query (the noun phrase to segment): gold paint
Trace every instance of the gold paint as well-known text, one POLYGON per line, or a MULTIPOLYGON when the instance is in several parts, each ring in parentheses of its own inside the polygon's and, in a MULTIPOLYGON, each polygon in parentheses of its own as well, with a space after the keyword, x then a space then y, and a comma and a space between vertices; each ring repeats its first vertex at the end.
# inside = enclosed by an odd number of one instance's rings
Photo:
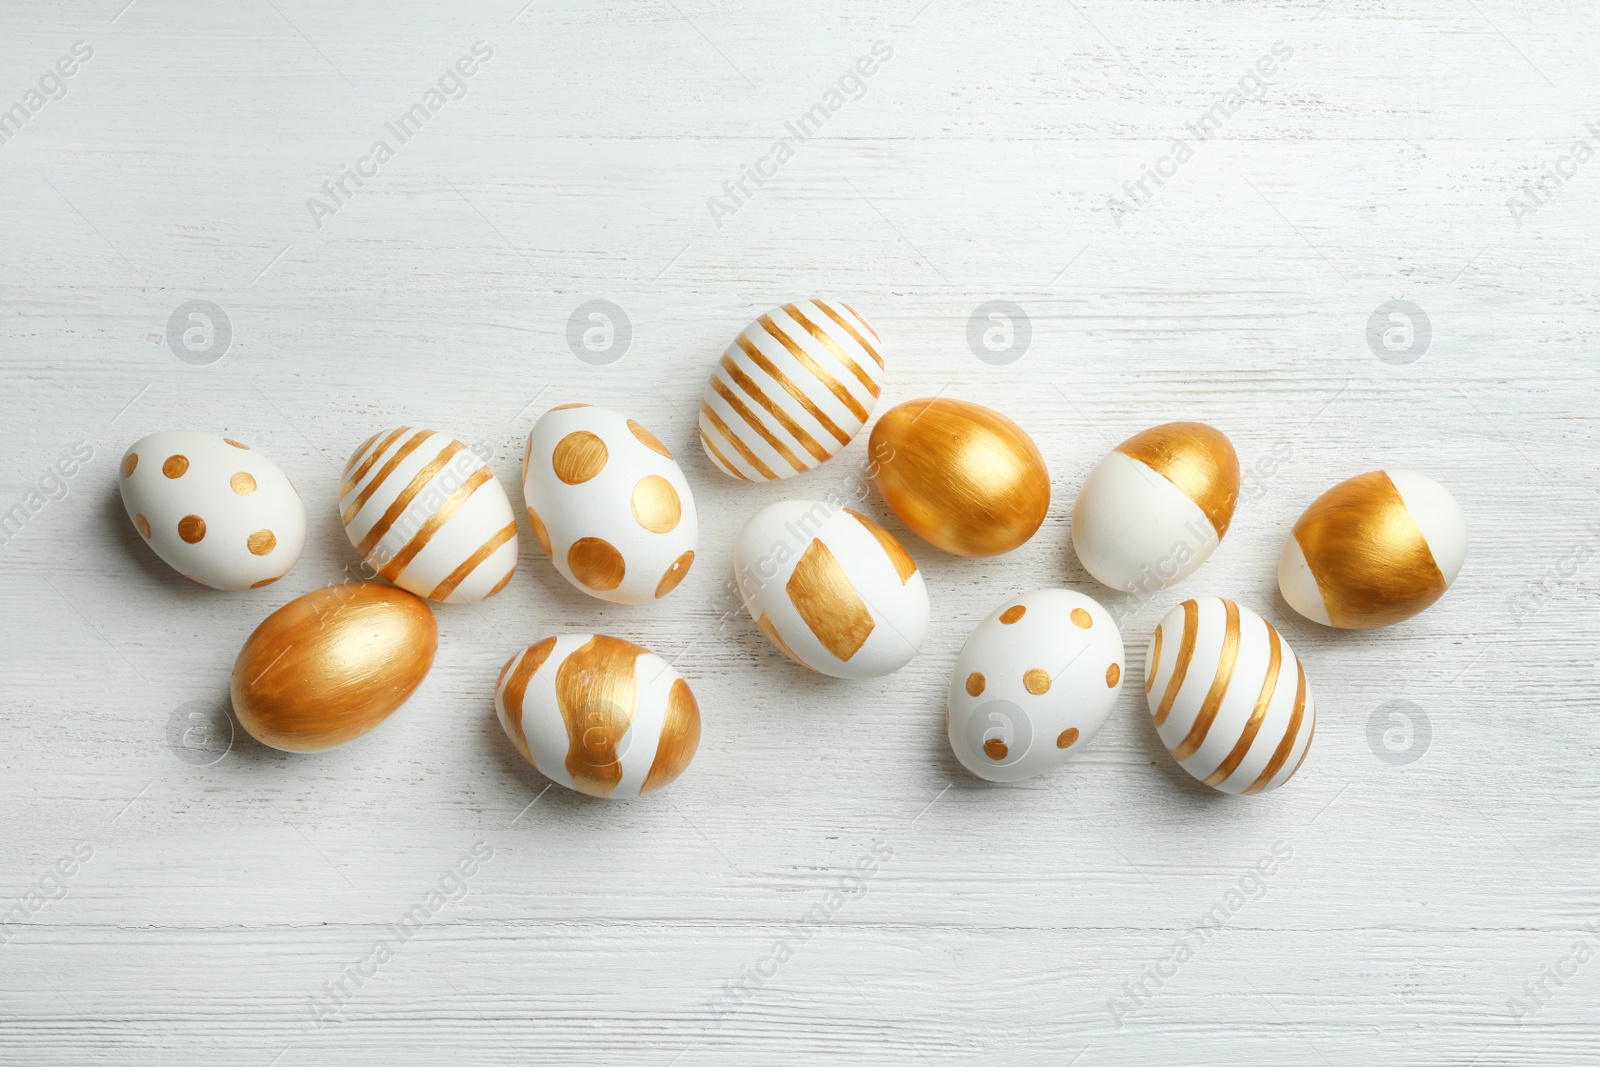
POLYGON ((445 467, 455 455, 466 449, 466 445, 459 441, 452 440, 430 461, 417 472, 406 486, 392 501, 363 537, 356 548, 363 557, 370 553, 404 512, 408 509, 412 502, 445 467))
POLYGON ((1009 625, 1014 623, 1023 618, 1026 612, 1026 606, 1018 604, 1007 608, 1000 616, 999 621, 1003 624, 1009 625))
POLYGON ((1069 747, 1077 741, 1080 735, 1080 731, 1076 728, 1068 728, 1060 733, 1056 741, 1058 749, 1065 749, 1069 747))
MULTIPOLYGON (((357 447, 347 461, 342 473, 347 475, 367 449, 382 435, 381 431, 372 435, 357 447)), ((343 492, 343 486, 340 491, 343 492)))
POLYGON ((233 439, 224 438, 225 443, 233 447, 244 450, 248 450, 249 447, 233 439))
POLYGON ((670 450, 644 426, 630 418, 626 420, 628 427, 635 437, 648 448, 669 459, 674 458, 670 450))
POLYGON ((596 476, 604 467, 608 458, 608 451, 602 439, 589 431, 574 431, 563 437, 556 445, 552 457, 552 466, 555 473, 562 482, 571 485, 581 484, 596 476))
POLYGON ((485 596, 486 599, 493 597, 503 590, 509 582, 514 572, 514 563, 512 569, 509 569, 506 573, 489 591, 485 596))
POLYGON ((439 509, 428 518, 405 545, 383 565, 379 572, 386 580, 394 581, 423 549, 477 488, 492 478, 492 473, 486 466, 477 470, 442 503, 439 509))
POLYGON ((997 762, 1003 760, 1008 753, 1008 747, 1004 741, 999 738, 990 738, 983 743, 983 751, 988 758, 997 762))
POLYGON ((182 476, 189 469, 190 461, 183 454, 175 454, 170 456, 163 462, 162 471, 165 476, 170 479, 176 479, 182 476))
POLYGON ((840 364, 850 371, 853 375, 868 391, 875 400, 880 395, 880 388, 870 375, 852 358, 843 349, 831 335, 807 317, 797 305, 789 304, 783 306, 783 310, 815 339, 827 348, 840 364))
POLYGON ((880 418, 872 431, 869 452, 877 466, 873 481, 891 510, 915 533, 940 548, 959 555, 984 556, 1010 551, 1027 541, 1038 529, 1048 511, 1051 483, 1042 457, 1031 439, 1011 419, 978 405, 950 399, 921 399, 896 406, 880 418))
POLYGON ((1121 676, 1121 669, 1119 665, 1114 662, 1107 666, 1105 674, 1106 682, 1108 688, 1116 686, 1120 680, 1121 676))
POLYGON ((702 400, 701 413, 733 447, 750 466, 754 467, 759 474, 767 480, 776 480, 779 476, 750 450, 740 437, 733 432, 716 412, 702 400))
POLYGON ((122 477, 127 478, 133 473, 137 466, 139 457, 136 453, 130 452, 125 457, 123 462, 121 471, 122 477))
POLYGON ((134 517, 134 522, 136 527, 143 536, 148 539, 152 536, 152 530, 148 520, 142 513, 136 513, 134 517))
POLYGON ((1292 529, 1314 577, 1332 625, 1341 629, 1363 629, 1385 626, 1407 619, 1433 604, 1446 590, 1446 583, 1422 533, 1386 472, 1375 471, 1353 477, 1328 490, 1308 507, 1292 529))
POLYGON ((300 752, 318 751, 346 743, 370 731, 401 706, 426 677, 437 647, 437 626, 425 602, 400 589, 380 584, 354 584, 326 587, 291 601, 265 619, 244 643, 232 673, 232 704, 242 726, 257 740, 275 749, 300 752))
POLYGON ((886 553, 893 564, 903 586, 917 570, 915 561, 897 540, 887 531, 871 519, 849 508, 843 509, 862 524, 874 537, 886 553))
POLYGON ((553 558, 553 551, 546 526, 538 514, 532 506, 528 506, 526 510, 537 541, 548 558, 553 558))
POLYGON ((788 645, 778 633, 767 613, 763 612, 756 620, 757 626, 773 645, 779 649, 787 658, 802 666, 808 666, 788 645))
POLYGON ((674 590, 687 574, 694 560, 695 555, 693 550, 688 550, 675 560, 664 573, 657 586, 654 595, 657 600, 674 590))
POLYGON ((580 402, 573 402, 559 405, 553 407, 548 411, 556 411, 589 407, 589 404, 580 402))
POLYGON ((709 381, 712 388, 746 424, 753 429, 799 473, 810 468, 770 431, 763 420, 734 395, 730 389, 718 378, 714 377, 709 381))
POLYGON ((1292 749, 1302 723, 1306 698, 1307 684, 1303 666, 1296 657, 1296 665, 1298 678, 1296 695, 1290 721, 1284 735, 1269 762, 1254 782, 1241 795, 1255 795, 1263 791, 1286 762, 1292 749))
POLYGON ((1285 779, 1285 784, 1295 776, 1304 762, 1314 741, 1316 726, 1316 720, 1313 716, 1307 743, 1301 755, 1294 768, 1285 779))
POLYGON ((230 479, 230 486, 237 495, 248 495, 255 492, 257 488, 256 480, 247 472, 240 472, 234 474, 230 479))
POLYGON ((574 542, 568 550, 567 559, 570 570, 580 582, 591 589, 602 590, 615 589, 623 580, 626 570, 625 559, 617 549, 604 539, 596 537, 585 537, 574 542))
POLYGON ((258 556, 263 556, 272 552, 276 545, 276 537, 270 529, 260 529, 250 534, 247 540, 247 545, 251 553, 258 556))
POLYGON ((851 435, 845 432, 817 407, 808 394, 773 364, 769 358, 747 338, 742 333, 734 342, 748 358, 791 396, 815 420, 842 445, 850 443, 851 435))
POLYGON ((1149 693, 1153 687, 1157 668, 1159 666, 1163 637, 1163 629, 1158 626, 1155 632, 1152 650, 1146 666, 1145 693, 1149 693))
POLYGON ((1206 786, 1217 787, 1234 772, 1248 753, 1259 731, 1275 693, 1281 665, 1281 642, 1279 636, 1271 624, 1266 623, 1270 647, 1270 656, 1267 672, 1251 714, 1238 741, 1216 770, 1202 780, 1206 786))
POLYGON ((1224 599, 1225 628, 1216 671, 1210 688, 1200 707, 1188 733, 1180 744, 1169 750, 1175 759, 1181 762, 1193 756, 1203 744, 1226 696, 1236 664, 1240 640, 1240 618, 1238 606, 1230 600, 1224 599))
POLYGON ((282 576, 275 576, 273 577, 265 578, 253 583, 249 588, 262 588, 275 582, 282 576))
POLYGON ((1024 686, 1028 692, 1034 695, 1042 695, 1051 689, 1052 679, 1048 672, 1042 669, 1034 668, 1026 671, 1023 676, 1024 686))
POLYGON ((965 682, 965 689, 969 696, 976 697, 984 692, 986 685, 985 676, 979 672, 971 672, 965 682))
POLYGON ((470 555, 428 594, 430 600, 442 600, 448 597, 472 572, 479 565, 515 536, 516 529, 514 521, 509 523, 489 538, 470 555))
POLYGON ((371 479, 357 494, 350 505, 341 514, 342 521, 346 527, 405 458, 421 446, 426 440, 434 435, 432 431, 420 430, 402 446, 396 450, 371 479))
POLYGON ((1236 506, 1240 483, 1240 470, 1236 452, 1226 436, 1214 428, 1198 422, 1174 422, 1150 428, 1129 438, 1116 447, 1116 451, 1143 463, 1175 485, 1201 509, 1221 540, 1228 529, 1236 506))
MULTIPOLYGON (((361 480, 382 455, 399 438, 410 431, 410 427, 403 426, 392 431, 378 443, 354 471, 350 472, 341 484, 339 494, 341 499, 361 480)), ((360 453, 359 448, 352 457, 351 464, 360 453)))
POLYGON ((819 539, 813 539, 806 548, 785 586, 786 593, 804 622, 826 649, 841 661, 848 661, 867 640, 875 625, 870 611, 851 583, 846 572, 826 544, 819 539))
POLYGON ((859 422, 865 422, 869 415, 868 411, 847 387, 814 360, 799 343, 790 337, 772 319, 770 315, 764 314, 757 320, 763 328, 783 346, 795 360, 799 363, 856 417, 859 422))
POLYGON ((770 399, 758 384, 735 363, 726 353, 721 359, 719 365, 742 390, 784 428, 786 432, 820 463, 830 458, 830 454, 780 406, 770 399))
POLYGON ((634 517, 640 526, 652 532, 664 534, 676 528, 681 518, 682 511, 680 498, 671 483, 660 475, 648 475, 636 483, 631 495, 631 506, 634 517))
POLYGON ((526 760, 538 770, 537 764, 527 743, 522 723, 524 701, 527 687, 532 677, 548 658, 555 647, 556 637, 549 637, 530 646, 517 656, 513 656, 502 670, 502 678, 514 662, 516 666, 502 691, 500 704, 504 710, 506 731, 513 744, 526 760))
POLYGON ((1174 701, 1183 683, 1193 655, 1198 630, 1199 608, 1197 601, 1191 600, 1183 602, 1184 620, 1182 633, 1173 671, 1162 699, 1153 716, 1155 725, 1160 728, 1169 716, 1174 701))
MULTIPOLYGON (((845 319, 822 300, 811 300, 823 313, 851 335, 874 360, 881 370, 884 366, 884 362, 879 352, 845 319)), ((843 306, 859 319, 873 335, 874 339, 878 339, 876 332, 856 310, 846 304, 843 306)))
POLYGON ((206 531, 206 522, 198 515, 190 514, 182 518, 178 524, 178 532, 181 539, 186 542, 192 544, 200 542, 204 538, 206 531))
POLYGON ((696 752, 701 732, 701 722, 697 703, 688 685, 681 677, 672 683, 667 700, 667 709, 652 766, 640 788, 640 796, 665 786, 675 780, 689 764, 696 752))
POLYGON ((752 480, 738 469, 711 440, 705 432, 701 429, 699 436, 706 450, 710 453, 725 472, 741 480, 748 481, 752 480))
POLYGON ((1093 621, 1092 617, 1088 611, 1080 607, 1076 607, 1071 610, 1070 616, 1072 623, 1077 627, 1081 629, 1088 629, 1092 627, 1093 621))
POLYGON ((636 667, 639 657, 648 654, 641 646, 601 634, 590 638, 585 644, 567 656, 556 670, 555 685, 557 701, 568 735, 568 749, 565 764, 574 789, 592 796, 609 797, 624 773, 616 747, 635 717, 638 694, 636 667))

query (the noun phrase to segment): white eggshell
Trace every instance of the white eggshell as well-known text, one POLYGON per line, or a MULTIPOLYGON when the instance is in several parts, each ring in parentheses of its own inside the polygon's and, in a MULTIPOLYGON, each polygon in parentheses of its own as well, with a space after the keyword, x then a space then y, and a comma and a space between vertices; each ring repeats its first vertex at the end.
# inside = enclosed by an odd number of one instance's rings
POLYGON ((840 451, 868 420, 880 394, 885 372, 877 332, 850 306, 839 302, 811 299, 785 305, 757 318, 731 343, 707 383, 700 411, 700 439, 709 458, 723 472, 746 481, 782 480, 815 467, 840 451))
POLYGON ((1251 610, 1218 597, 1202 597, 1174 607, 1159 623, 1147 649, 1145 683, 1149 707, 1162 743, 1187 772, 1205 784, 1229 794, 1254 794, 1278 788, 1296 773, 1308 750, 1315 730, 1315 701, 1301 662, 1277 630, 1251 610))
POLYGON ((1090 597, 1066 589, 1041 589, 1006 602, 973 630, 957 658, 947 698, 947 732, 952 749, 963 766, 981 778, 998 782, 1018 782, 1058 766, 1083 749, 1105 723, 1122 688, 1125 652, 1120 633, 1108 610, 1090 597))
POLYGON ((194 431, 166 431, 139 439, 124 455, 120 472, 120 492, 130 519, 157 555, 181 574, 205 585, 226 590, 239 590, 267 585, 283 576, 294 565, 304 545, 306 526, 304 507, 297 492, 283 472, 264 455, 232 439, 194 431))
POLYGON ((1125 592, 1152 592, 1175 585, 1195 571, 1221 543, 1202 509, 1177 486, 1139 460, 1113 450, 1092 469, 1081 488, 1074 506, 1071 531, 1074 548, 1085 569, 1102 583, 1125 592))
POLYGON ((769 640, 794 661, 830 676, 851 679, 878 677, 902 668, 918 652, 929 627, 930 613, 925 581, 912 558, 892 535, 867 517, 830 503, 794 499, 770 505, 748 520, 736 540, 734 551, 735 581, 745 606, 769 640))
POLYGON ((339 497, 340 514, 348 537, 370 567, 393 584, 430 600, 458 603, 481 601, 503 589, 516 565, 517 543, 515 519, 505 492, 485 462, 461 441, 430 430, 402 427, 376 433, 356 449, 346 466, 339 497))
POLYGON ((523 468, 524 496, 535 535, 558 572, 576 587, 599 599, 621 604, 645 603, 666 595, 680 583, 692 565, 699 528, 692 490, 670 451, 641 424, 603 408, 582 404, 561 406, 544 413, 529 434, 523 468))

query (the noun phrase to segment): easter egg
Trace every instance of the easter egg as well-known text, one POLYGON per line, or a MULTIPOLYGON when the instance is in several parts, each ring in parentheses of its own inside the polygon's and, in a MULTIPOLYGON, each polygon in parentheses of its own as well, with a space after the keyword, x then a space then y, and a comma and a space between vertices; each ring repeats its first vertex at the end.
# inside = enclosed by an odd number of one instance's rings
POLYGON ((1057 766, 1082 750, 1105 723, 1121 691, 1124 671, 1124 645, 1115 622, 1103 606, 1083 594, 1063 589, 1041 589, 1005 602, 974 629, 957 658, 947 698, 947 735, 957 759, 976 776, 995 782, 1021 781, 1057 766))
POLYGON ((926 586, 914 560, 891 534, 869 518, 850 509, 819 501, 793 500, 772 504, 752 517, 737 536, 734 549, 735 582, 744 605, 767 639, 794 662, 837 678, 859 679, 883 676, 904 666, 918 652, 929 627, 930 615, 926 586))
POLYGON ((1152 592, 1172 586, 1196 570, 1217 549, 1231 522, 1240 488, 1240 465, 1228 437, 1210 426, 1194 422, 1176 422, 1153 427, 1128 438, 1098 462, 1086 478, 1074 504, 1071 533, 1074 550, 1087 571, 1104 584, 1125 592, 1152 592))
POLYGON ((561 575, 588 595, 619 604, 641 604, 667 595, 685 578, 694 560, 698 526, 692 491, 669 449, 640 423, 600 407, 570 403, 544 413, 529 434, 523 469, 523 486, 529 519, 541 547, 561 575))
POLYGON ((1298 519, 1280 554, 1278 577, 1280 591, 1291 607, 1311 621, 1343 629, 1366 629, 1391 625, 1418 614, 1439 599, 1458 576, 1465 559, 1467 544, 1465 517, 1452 494, 1436 481, 1416 472, 1395 470, 1364 473, 1338 484, 1314 501, 1298 519))
POLYGON ((516 654, 503 667, 495 688, 495 706, 501 724, 512 744, 537 771, 564 787, 593 796, 614 799, 639 797, 668 785, 684 771, 696 753, 701 731, 698 705, 688 685, 665 659, 638 645, 610 636, 582 634, 547 637, 516 654))
POLYGON ((508 498, 486 463, 461 441, 433 431, 402 427, 374 434, 357 448, 346 465, 339 496, 340 517, 351 543, 374 572, 403 589, 431 600, 455 603, 482 601, 500 591, 510 579, 517 557, 516 523, 508 498))
POLYGON ((427 603, 410 593, 374 582, 328 586, 294 599, 267 617, 252 633, 236 658, 231 688, 234 711, 245 730, 263 744, 284 751, 311 752, 339 746, 370 732, 401 706, 420 685, 430 669, 437 646, 437 626, 427 603))
POLYGON ((875 406, 883 384, 884 365, 877 333, 853 308, 843 303, 813 299, 784 305, 754 320, 728 347, 704 390, 699 419, 700 439, 709 458, 722 472, 747 481, 773 481, 810 470, 839 452, 865 424, 875 406))
POLYGON ((141 536, 163 561, 191 580, 217 589, 240 590, 269 585, 293 567, 305 543, 306 521, 302 501, 290 481, 270 459, 236 440, 194 431, 166 431, 147 436, 132 444, 121 460, 119 486, 124 507, 141 536))
POLYGON ((1027 541, 1040 527, 1050 504, 1050 480, 1043 458, 1032 440, 1013 420, 980 405, 952 399, 917 399, 894 407, 880 418, 871 433, 869 450, 874 483, 892 512, 921 538, 946 551, 963 556, 986 556, 1010 551, 1027 541))
POLYGON ((1226 599, 1205 597, 1184 602, 1170 611, 1158 625, 1147 648, 1145 678, 1147 702, 1162 744, 1185 771, 1208 786, 1229 794, 1256 794, 1280 787, 1299 770, 1315 732, 1315 704, 1302 663, 1274 627, 1252 611, 1226 599))

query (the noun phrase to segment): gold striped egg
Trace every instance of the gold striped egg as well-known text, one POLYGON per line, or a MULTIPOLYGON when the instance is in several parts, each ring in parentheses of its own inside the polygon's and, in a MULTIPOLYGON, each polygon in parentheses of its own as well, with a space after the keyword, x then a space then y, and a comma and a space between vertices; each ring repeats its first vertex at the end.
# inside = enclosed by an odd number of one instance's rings
POLYGON ((868 421, 883 386, 884 365, 877 333, 855 309, 841 302, 813 299, 784 305, 756 319, 734 339, 711 375, 703 395, 699 419, 700 440, 709 458, 722 472, 749 482, 780 480, 814 468, 840 451, 868 421))
POLYGON ((909 401, 886 412, 872 429, 869 447, 874 483, 893 513, 919 536, 945 551, 964 556, 988 556, 1009 551, 1026 542, 1039 528, 1049 508, 1050 476, 1038 448, 1024 430, 1006 416, 979 405, 959 400, 934 398, 909 401))
POLYGON ((1342 629, 1366 629, 1391 625, 1418 614, 1439 599, 1458 576, 1465 559, 1467 545, 1466 524, 1461 508, 1449 491, 1429 477, 1409 470, 1367 472, 1338 484, 1314 501, 1298 519, 1280 554, 1278 577, 1280 590, 1291 607, 1310 620, 1342 629))
POLYGON ((399 708, 421 684, 432 665, 437 646, 437 626, 428 604, 410 593, 384 584, 338 584, 300 596, 269 615, 252 633, 236 658, 231 684, 232 705, 240 723, 258 742, 284 751, 309 752, 340 746, 373 730, 399 708))
POLYGON ((506 494, 485 462, 463 442, 430 430, 401 427, 372 435, 355 450, 346 466, 339 496, 340 517, 350 541, 375 573, 404 589, 431 600, 455 603, 482 601, 500 591, 510 579, 517 557, 516 523, 506 494))
POLYGON ((523 469, 524 498, 536 538, 558 572, 576 587, 599 599, 622 604, 640 604, 665 596, 685 578, 694 560, 698 526, 693 494, 670 450, 640 423, 600 407, 568 403, 544 413, 529 434, 523 469))
POLYGON ((895 538, 874 521, 850 509, 819 501, 795 500, 773 504, 753 516, 741 530, 734 547, 735 583, 745 606, 767 639, 794 662, 833 677, 856 679, 884 676, 904 666, 919 650, 929 628, 930 612, 925 582, 915 562, 895 538))
POLYGON ((1224 598, 1206 597, 1189 600, 1172 609, 1158 624, 1146 652, 1145 685, 1148 704, 1161 742, 1184 769, 1203 784, 1230 794, 1256 794, 1280 787, 1297 772, 1308 751, 1315 731, 1315 702, 1301 661, 1272 625, 1252 611, 1224 598))
POLYGON ((1085 480, 1074 505, 1071 533, 1074 550, 1087 571, 1102 583, 1125 592, 1153 592, 1174 585, 1195 571, 1217 548, 1231 523, 1240 488, 1240 465, 1234 448, 1223 433, 1201 422, 1174 422, 1147 429, 1125 440, 1097 463, 1085 480))
POLYGON ((564 787, 593 796, 614 799, 633 798, 668 785, 685 770, 697 750, 701 729, 698 705, 688 685, 665 659, 638 645, 610 636, 582 634, 548 637, 515 654, 502 669, 495 690, 496 712, 511 743, 537 771, 564 787))

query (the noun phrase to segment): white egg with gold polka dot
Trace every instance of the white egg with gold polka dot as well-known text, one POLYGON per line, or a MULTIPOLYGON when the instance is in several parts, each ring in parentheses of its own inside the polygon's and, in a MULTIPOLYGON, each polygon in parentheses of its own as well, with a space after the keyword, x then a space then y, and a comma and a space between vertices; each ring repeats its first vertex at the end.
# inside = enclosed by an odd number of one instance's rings
POLYGON ((268 457, 236 440, 199 431, 158 432, 136 441, 123 456, 119 477, 122 501, 139 534, 164 562, 195 582, 218 589, 240 590, 265 586, 279 579, 294 565, 305 543, 306 523, 303 503, 291 482, 268 457))
POLYGON ((547 411, 530 431, 524 460, 523 485, 529 519, 539 543, 559 573, 587 594, 617 604, 641 604, 666 596, 685 578, 694 560, 699 526, 692 492, 669 448, 639 422, 601 407, 569 403, 547 411))
POLYGON ((918 653, 930 625, 930 609, 925 582, 915 562, 896 538, 867 516, 828 501, 794 500, 772 504, 752 517, 737 536, 734 549, 735 584, 748 611, 768 640, 794 662, 836 678, 865 679, 893 673, 918 653))
POLYGON ((1041 589, 1005 602, 974 629, 957 658, 947 698, 947 733, 953 752, 964 767, 982 779, 998 782, 1018 782, 1060 765, 1083 749, 1106 722, 1121 690, 1124 671, 1124 648, 1120 632, 1108 611, 1093 598, 1065 589, 1041 589))
POLYGON ((358 446, 346 465, 339 496, 340 515, 347 535, 370 569, 399 587, 427 599, 449 603, 479 602, 497 593, 509 582, 518 556, 515 517, 505 493, 484 460, 464 443, 446 434, 406 426, 379 432, 358 446))

